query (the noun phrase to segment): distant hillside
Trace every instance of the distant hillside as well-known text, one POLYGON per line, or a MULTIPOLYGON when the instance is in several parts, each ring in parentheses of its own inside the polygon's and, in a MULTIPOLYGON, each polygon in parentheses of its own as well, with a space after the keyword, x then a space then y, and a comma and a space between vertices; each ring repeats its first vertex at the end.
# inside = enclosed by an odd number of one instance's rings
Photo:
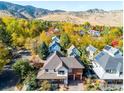
POLYGON ((123 12, 121 11, 110 11, 108 12, 98 12, 96 13, 92 12, 94 13, 84 12, 67 12, 61 13, 57 14, 59 13, 54 14, 50 14, 46 16, 40 17, 39 19, 50 21, 58 21, 71 22, 77 24, 81 24, 86 21, 90 22, 92 25, 101 25, 116 26, 122 26, 123 22, 123 12))
POLYGON ((52 11, 47 9, 37 8, 29 5, 25 6, 20 5, 6 2, 0 1, 0 17, 7 16, 11 16, 20 18, 33 19, 33 18, 45 20, 50 21, 58 21, 71 22, 76 24, 80 24, 86 21, 88 21, 93 25, 97 25, 95 24, 102 25, 119 26, 123 24, 123 11, 121 10, 105 11, 101 9, 90 9, 86 11, 70 11, 56 10, 52 11))
POLYGON ((11 3, 0 1, 0 16, 4 16, 5 15, 17 17, 24 18, 33 18, 40 17, 44 15, 49 15, 47 14, 52 13, 65 12, 63 10, 59 10, 51 11, 46 9, 38 8, 34 7, 29 5, 25 6, 20 5, 11 3))

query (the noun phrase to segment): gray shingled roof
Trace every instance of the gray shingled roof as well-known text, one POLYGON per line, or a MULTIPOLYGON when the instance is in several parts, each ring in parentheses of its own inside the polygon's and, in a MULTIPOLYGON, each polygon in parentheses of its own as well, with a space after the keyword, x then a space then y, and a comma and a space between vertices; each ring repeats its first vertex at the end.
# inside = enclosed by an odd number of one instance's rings
POLYGON ((45 63, 43 67, 43 69, 53 69, 51 70, 56 69, 60 67, 63 66, 67 68, 84 68, 83 64, 82 64, 74 57, 60 57, 58 53, 59 52, 55 52, 52 54, 53 55, 49 57, 45 63))
POLYGON ((94 46, 90 45, 85 49, 88 51, 96 52, 96 50, 97 50, 94 46))
POLYGON ((55 73, 42 73, 42 69, 41 72, 38 73, 37 78, 38 79, 54 79, 52 80, 57 79, 64 79, 68 77, 64 76, 57 76, 57 74, 55 73))
POLYGON ((56 53, 55 51, 47 60, 44 65, 43 68, 44 69, 52 69, 52 70, 57 68, 58 66, 62 66, 62 62, 59 57, 56 53))
POLYGON ((76 47, 73 45, 71 45, 71 47, 67 49, 68 54, 70 55, 72 52, 72 50, 76 47))
POLYGON ((68 68, 84 68, 84 66, 74 57, 61 57, 61 59, 68 68))
POLYGON ((60 45, 58 42, 54 41, 51 43, 50 43, 49 47, 52 47, 55 43, 57 46, 61 46, 60 45))
MULTIPOLYGON (((118 57, 114 57, 103 51, 102 51, 95 57, 95 61, 104 69, 113 69, 117 68, 117 67, 119 63, 123 66, 123 56, 118 57)), ((122 66, 121 69, 122 71, 122 66)))

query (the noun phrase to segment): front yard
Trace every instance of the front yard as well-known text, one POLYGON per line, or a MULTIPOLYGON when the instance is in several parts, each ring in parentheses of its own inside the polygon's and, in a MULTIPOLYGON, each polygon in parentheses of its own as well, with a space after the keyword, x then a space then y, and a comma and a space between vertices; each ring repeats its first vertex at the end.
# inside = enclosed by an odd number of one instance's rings
POLYGON ((93 79, 86 79, 84 83, 84 87, 83 85, 85 91, 122 91, 123 87, 123 84, 108 84, 104 81, 103 83, 103 80, 93 79))

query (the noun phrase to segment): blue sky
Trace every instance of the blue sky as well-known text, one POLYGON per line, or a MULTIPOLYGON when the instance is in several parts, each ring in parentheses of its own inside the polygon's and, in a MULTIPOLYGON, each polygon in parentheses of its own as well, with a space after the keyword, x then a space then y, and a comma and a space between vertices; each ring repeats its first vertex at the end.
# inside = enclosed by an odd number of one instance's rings
POLYGON ((40 8, 48 9, 53 10, 59 9, 69 11, 82 11, 90 9, 99 8, 97 9, 112 10, 116 10, 123 9, 123 6, 122 1, 8 1, 10 2, 22 5, 30 5, 40 8))

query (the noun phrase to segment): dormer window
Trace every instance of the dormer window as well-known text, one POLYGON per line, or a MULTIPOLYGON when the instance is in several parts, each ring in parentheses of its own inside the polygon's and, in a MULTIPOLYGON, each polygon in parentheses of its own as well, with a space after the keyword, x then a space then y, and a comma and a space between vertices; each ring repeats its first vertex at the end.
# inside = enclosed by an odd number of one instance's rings
POLYGON ((118 51, 113 54, 115 55, 119 54, 119 49, 118 51))
POLYGON ((55 72, 56 72, 55 68, 54 71, 55 72))
POLYGON ((44 70, 47 72, 50 70, 46 69, 44 70))
POLYGON ((63 71, 59 71, 58 74, 64 75, 66 73, 63 71))
POLYGON ((122 73, 124 72, 120 72, 120 75, 124 74, 122 73))
POLYGON ((112 73, 110 74, 116 73, 116 70, 114 69, 107 69, 106 72, 108 73, 112 73))

